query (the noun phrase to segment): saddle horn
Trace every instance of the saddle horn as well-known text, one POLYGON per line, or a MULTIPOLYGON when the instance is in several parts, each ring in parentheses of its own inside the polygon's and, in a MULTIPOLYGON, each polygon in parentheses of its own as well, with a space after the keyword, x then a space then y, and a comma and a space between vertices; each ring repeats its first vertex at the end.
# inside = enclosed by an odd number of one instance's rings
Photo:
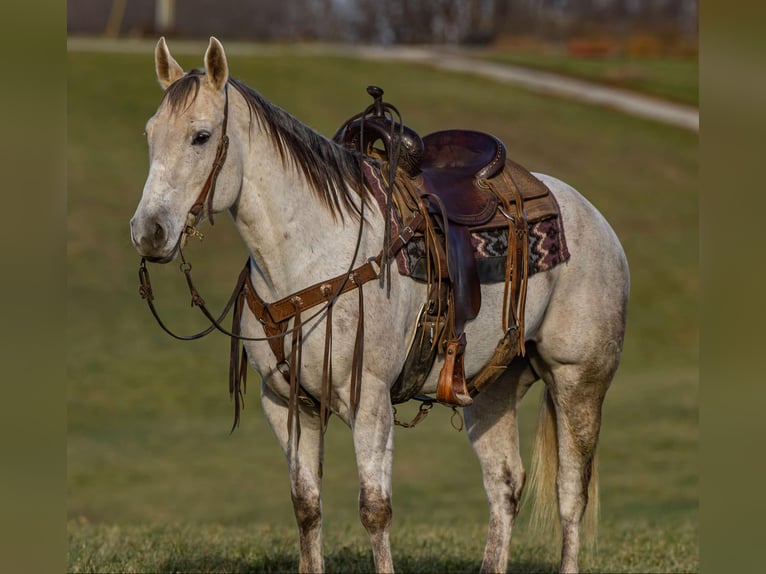
POLYGON ((367 91, 374 101, 362 112, 353 116, 342 125, 332 138, 335 142, 368 156, 372 154, 375 144, 381 140, 388 160, 403 169, 409 176, 414 177, 420 172, 420 166, 424 153, 424 146, 421 137, 412 129, 402 123, 400 114, 393 105, 382 100, 384 90, 377 86, 369 85, 367 91))

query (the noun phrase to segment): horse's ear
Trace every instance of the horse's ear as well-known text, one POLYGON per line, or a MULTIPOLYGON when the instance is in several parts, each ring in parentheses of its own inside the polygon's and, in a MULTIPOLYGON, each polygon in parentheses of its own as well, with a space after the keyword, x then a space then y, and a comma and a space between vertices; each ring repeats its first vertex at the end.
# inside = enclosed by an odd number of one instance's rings
POLYGON ((215 89, 222 90, 228 80, 228 66, 226 56, 222 45, 216 38, 211 36, 209 45, 206 51, 204 59, 207 78, 215 89))
POLYGON ((158 80, 163 89, 167 89, 171 84, 183 76, 185 72, 182 68, 171 55, 166 43, 164 37, 161 37, 156 46, 155 51, 155 65, 158 80))

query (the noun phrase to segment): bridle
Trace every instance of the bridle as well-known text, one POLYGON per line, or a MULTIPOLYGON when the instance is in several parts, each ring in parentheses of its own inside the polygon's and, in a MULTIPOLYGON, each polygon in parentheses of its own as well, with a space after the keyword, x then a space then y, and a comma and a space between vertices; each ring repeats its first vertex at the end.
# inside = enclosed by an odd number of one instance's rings
MULTIPOLYGON (((229 103, 227 82, 224 89, 224 105, 221 135, 210 172, 198 196, 187 215, 186 223, 177 243, 177 249, 182 260, 180 267, 186 278, 192 299, 192 305, 199 307, 207 317, 209 313, 203 299, 195 287, 190 274, 191 270, 191 264, 187 262, 183 254, 183 248, 188 237, 195 236, 202 240, 203 235, 196 227, 197 221, 202 210, 207 208, 207 213, 210 224, 214 226, 212 203, 218 177, 226 161, 229 143, 229 138, 227 132, 229 103)), ((239 278, 235 289, 221 314, 218 318, 212 318, 210 326, 203 330, 191 335, 178 335, 167 327, 160 317, 153 303, 154 298, 148 269, 146 265, 146 258, 142 257, 139 267, 139 293, 143 299, 147 301, 149 308, 161 328, 172 337, 181 340, 194 340, 204 337, 217 328, 221 329, 220 323, 229 312, 238 292, 242 287, 242 277, 239 278)))
POLYGON ((177 243, 177 249, 182 261, 180 268, 185 275, 192 299, 192 305, 198 307, 208 318, 211 324, 206 329, 191 335, 178 335, 167 327, 160 317, 153 303, 154 297, 145 257, 142 257, 139 268, 139 278, 140 282, 139 293, 147 302, 152 313, 161 328, 172 337, 181 340, 193 340, 201 338, 207 335, 215 329, 228 333, 220 324, 230 310, 236 298, 238 292, 242 290, 243 281, 242 272, 233 292, 219 317, 215 318, 208 310, 203 299, 195 287, 191 277, 191 265, 184 257, 183 248, 188 237, 195 236, 202 240, 203 234, 195 227, 201 213, 205 208, 210 224, 214 226, 212 203, 218 177, 226 161, 229 143, 229 138, 227 132, 229 103, 227 82, 224 89, 224 103, 221 135, 210 172, 198 196, 187 215, 186 223, 177 243))

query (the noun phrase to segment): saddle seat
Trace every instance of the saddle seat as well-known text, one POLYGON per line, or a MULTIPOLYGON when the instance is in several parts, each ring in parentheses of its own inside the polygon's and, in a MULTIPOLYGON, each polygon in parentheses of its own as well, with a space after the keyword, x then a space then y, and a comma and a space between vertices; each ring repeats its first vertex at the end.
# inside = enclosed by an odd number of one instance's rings
MULTIPOLYGON (((423 156, 419 165, 420 171, 412 180, 421 195, 437 199, 450 222, 469 227, 474 231, 506 227, 508 219, 498 210, 499 204, 498 197, 490 191, 486 181, 495 178, 505 170, 515 186, 526 210, 528 222, 535 221, 556 213, 556 207, 547 187, 526 169, 507 157, 506 149, 502 141, 489 133, 454 129, 431 133, 422 138, 424 146, 423 156)), ((432 205, 429 211, 433 214, 439 214, 437 207, 432 205)), ((511 204, 515 202, 513 195, 504 193, 511 204)), ((494 179, 496 190, 501 181, 494 179)))
POLYGON ((431 211, 438 213, 438 207, 444 210, 444 214, 453 223, 470 226, 486 224, 496 212, 499 200, 486 186, 482 187, 481 182, 494 176, 503 168, 506 158, 506 150, 504 144, 494 136, 482 132, 463 130, 445 130, 429 134, 422 139, 424 148, 417 184, 421 194, 438 200, 431 203, 431 211))

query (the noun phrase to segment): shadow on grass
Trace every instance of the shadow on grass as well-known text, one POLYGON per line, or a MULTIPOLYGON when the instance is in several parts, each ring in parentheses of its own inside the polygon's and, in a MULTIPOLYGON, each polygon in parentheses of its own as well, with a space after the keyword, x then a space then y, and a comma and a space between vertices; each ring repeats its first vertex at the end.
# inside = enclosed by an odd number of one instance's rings
MULTIPOLYGON (((237 558, 221 555, 204 555, 187 558, 175 558, 162 561, 156 571, 164 573, 230 573, 234 574, 291 573, 298 571, 298 556, 293 552, 281 551, 252 557, 244 556, 237 558)), ((394 557, 396 571, 402 573, 432 573, 459 574, 479 571, 480 558, 469 558, 440 554, 441 555, 405 556, 394 557)), ((325 559, 326 572, 361 573, 375 573, 374 565, 371 553, 346 548, 327 555, 325 559)), ((518 562, 511 560, 508 570, 513 572, 528 573, 552 573, 557 572, 556 565, 530 562, 518 562)))

